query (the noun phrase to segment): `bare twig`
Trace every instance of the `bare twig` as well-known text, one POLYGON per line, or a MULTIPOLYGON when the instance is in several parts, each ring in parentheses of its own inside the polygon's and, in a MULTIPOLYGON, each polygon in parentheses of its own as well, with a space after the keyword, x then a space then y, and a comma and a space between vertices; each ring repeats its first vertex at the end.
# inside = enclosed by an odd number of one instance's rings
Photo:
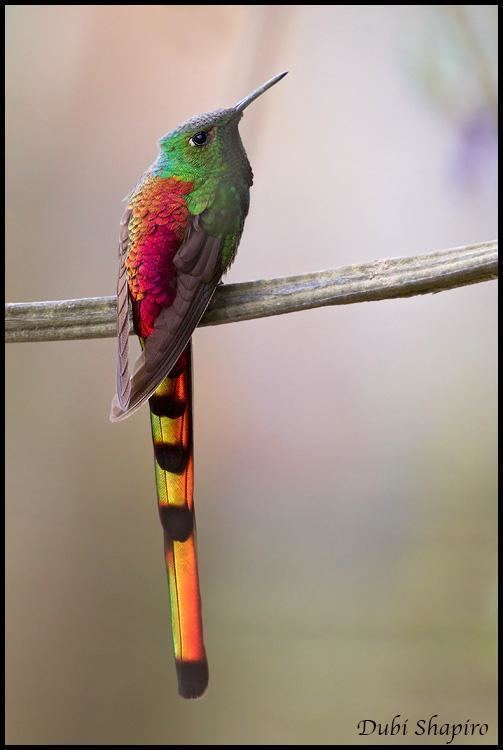
MULTIPOLYGON (((219 287, 200 325, 215 325, 282 314, 330 305, 346 304, 404 297, 437 292, 498 278, 498 244, 496 240, 417 256, 388 259, 296 276, 226 285, 219 287)), ((19 303, 6 304, 6 342, 21 342, 100 338, 116 336, 116 297, 99 297, 73 300, 19 303)))

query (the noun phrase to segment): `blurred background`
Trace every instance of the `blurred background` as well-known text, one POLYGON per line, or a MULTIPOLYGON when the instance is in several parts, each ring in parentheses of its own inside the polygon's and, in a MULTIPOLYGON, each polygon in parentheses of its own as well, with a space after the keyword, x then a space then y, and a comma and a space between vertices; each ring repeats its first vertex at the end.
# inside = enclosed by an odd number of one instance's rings
MULTIPOLYGON (((14 344, 7 346, 7 620, 7 742, 14 744, 149 744, 376 743, 390 738, 358 737, 357 722, 367 717, 384 723, 397 714, 414 722, 438 713, 440 721, 488 723, 486 737, 460 737, 455 743, 496 743, 496 281, 430 296, 322 309, 195 332, 196 492, 201 582, 211 685, 203 701, 185 703, 177 697, 169 627, 169 605, 155 495, 152 451, 146 410, 115 426, 107 420, 115 382, 115 340, 14 344)), ((497 237, 496 142, 497 6, 76 6, 7 6, 7 228, 6 295, 8 301, 75 298, 115 293, 118 231, 123 199, 156 156, 158 137, 195 113, 232 104, 270 76, 287 69, 290 75, 246 112, 241 131, 255 175, 245 233, 228 282, 267 278, 468 244, 497 237)), ((425 744, 425 738, 411 735, 398 741, 425 744)))

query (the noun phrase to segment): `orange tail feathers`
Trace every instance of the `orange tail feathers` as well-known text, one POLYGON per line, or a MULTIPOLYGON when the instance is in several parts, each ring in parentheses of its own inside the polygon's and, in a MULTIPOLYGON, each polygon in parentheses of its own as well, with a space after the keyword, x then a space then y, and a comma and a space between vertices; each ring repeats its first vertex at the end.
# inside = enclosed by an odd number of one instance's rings
POLYGON ((173 643, 176 662, 179 693, 186 698, 195 698, 203 695, 208 683, 208 668, 203 639, 201 603, 199 586, 196 545, 196 532, 193 499, 193 448, 191 346, 190 341, 170 374, 158 387, 149 401, 154 448, 156 481, 160 519, 164 530, 164 547, 170 594, 173 643))

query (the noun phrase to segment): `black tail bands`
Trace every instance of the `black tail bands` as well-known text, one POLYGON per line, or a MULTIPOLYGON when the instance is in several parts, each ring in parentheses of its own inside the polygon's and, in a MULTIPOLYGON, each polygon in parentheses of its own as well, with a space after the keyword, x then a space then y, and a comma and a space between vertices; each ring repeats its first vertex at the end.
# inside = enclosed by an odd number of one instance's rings
POLYGON ((163 529, 172 541, 185 541, 191 533, 194 525, 192 505, 193 485, 193 458, 191 384, 191 351, 189 345, 179 358, 174 367, 149 400, 154 448, 159 514, 163 529))
POLYGON ((159 515, 161 523, 165 532, 172 541, 186 541, 191 534, 194 527, 193 511, 183 507, 173 506, 159 506, 159 515))
POLYGON ((184 472, 186 468, 188 455, 186 450, 183 445, 175 445, 167 443, 154 443, 154 450, 155 458, 160 468, 168 472, 176 474, 180 474, 184 472))
POLYGON ((173 369, 156 390, 149 400, 154 452, 159 515, 164 531, 164 546, 169 585, 173 642, 180 695, 185 698, 195 698, 204 694, 208 681, 208 669, 203 639, 201 603, 199 590, 195 524, 193 500, 193 467, 191 347, 190 342, 173 369))

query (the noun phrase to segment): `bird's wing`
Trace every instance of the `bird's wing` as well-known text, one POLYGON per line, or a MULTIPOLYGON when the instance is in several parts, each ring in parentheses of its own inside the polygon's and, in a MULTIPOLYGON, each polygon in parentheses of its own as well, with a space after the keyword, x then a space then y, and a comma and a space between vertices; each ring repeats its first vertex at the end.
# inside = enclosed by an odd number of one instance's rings
MULTIPOLYGON (((135 364, 132 377, 125 384, 125 377, 123 373, 127 372, 127 343, 123 350, 119 344, 118 373, 118 389, 128 397, 122 404, 118 394, 113 399, 110 421, 119 421, 129 416, 147 400, 175 364, 184 349, 210 301, 222 274, 221 253, 222 239, 208 234, 198 217, 193 217, 188 232, 173 260, 176 271, 176 293, 172 304, 161 311, 156 319, 152 334, 145 339, 143 351, 135 364), (125 358, 121 351, 126 351, 125 358)), ((126 315, 123 308, 119 308, 122 299, 118 299, 118 315, 126 315)))
POLYGON ((121 408, 125 408, 129 400, 131 389, 129 372, 128 343, 130 329, 129 314, 129 307, 128 276, 125 262, 129 245, 129 234, 128 225, 133 211, 128 207, 122 217, 120 224, 119 251, 119 271, 117 289, 117 366, 116 377, 117 399, 121 408))

